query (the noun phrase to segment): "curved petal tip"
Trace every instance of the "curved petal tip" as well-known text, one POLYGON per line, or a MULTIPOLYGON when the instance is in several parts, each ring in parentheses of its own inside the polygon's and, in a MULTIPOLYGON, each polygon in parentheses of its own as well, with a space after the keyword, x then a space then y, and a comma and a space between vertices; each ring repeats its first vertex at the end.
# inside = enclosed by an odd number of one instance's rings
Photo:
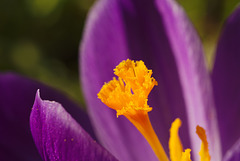
POLYGON ((32 110, 30 118, 30 125, 33 138, 40 154, 44 160, 84 160, 106 160, 108 161, 116 159, 113 156, 93 140, 90 136, 71 116, 62 106, 62 105, 54 101, 41 100, 39 90, 37 90, 35 101, 32 110))

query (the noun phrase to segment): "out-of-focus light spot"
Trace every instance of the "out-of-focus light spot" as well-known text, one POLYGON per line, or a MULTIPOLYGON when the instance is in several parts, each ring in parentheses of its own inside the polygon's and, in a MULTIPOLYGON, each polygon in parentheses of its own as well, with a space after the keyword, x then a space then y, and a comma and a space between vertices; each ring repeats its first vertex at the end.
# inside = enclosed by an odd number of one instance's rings
POLYGON ((55 8, 56 10, 56 8, 60 2, 60 0, 26 0, 26 2, 30 11, 31 12, 33 16, 42 17, 49 15, 55 8))
POLYGON ((40 56, 40 52, 36 45, 30 42, 20 42, 13 46, 11 53, 11 59, 14 65, 18 68, 25 71, 26 72, 30 72, 35 69, 37 69, 34 67, 37 67, 39 62, 40 56))

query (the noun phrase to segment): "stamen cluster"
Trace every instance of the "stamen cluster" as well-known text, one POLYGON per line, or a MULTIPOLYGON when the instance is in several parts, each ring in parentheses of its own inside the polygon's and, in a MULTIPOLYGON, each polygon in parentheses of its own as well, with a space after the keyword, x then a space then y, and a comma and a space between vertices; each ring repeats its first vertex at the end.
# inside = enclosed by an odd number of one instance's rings
POLYGON ((157 85, 157 81, 152 77, 152 70, 148 70, 145 65, 143 61, 137 61, 135 62, 129 59, 121 62, 114 70, 114 74, 118 76, 118 80, 115 78, 109 82, 104 84, 101 90, 98 94, 98 98, 109 107, 117 111, 117 116, 122 115, 130 115, 128 114, 134 115, 138 111, 143 111, 148 112, 152 110, 152 108, 148 106, 147 101, 148 96, 153 87, 157 85))
MULTIPOLYGON (((148 112, 153 109, 147 104, 148 100, 148 96, 153 87, 157 85, 157 81, 152 77, 152 70, 148 70, 143 61, 135 61, 129 60, 123 61, 114 69, 114 74, 120 78, 116 79, 115 77, 109 82, 104 84, 102 88, 98 94, 98 98, 109 107, 117 111, 117 117, 120 115, 124 115, 141 133, 146 139, 152 148, 159 160, 164 161, 169 161, 168 157, 159 140, 155 132, 152 127, 151 123, 149 119, 148 112)), ((170 157, 171 161, 191 161, 191 157, 190 155, 191 149, 186 149, 184 152, 182 145, 178 132, 181 125, 181 120, 177 118, 172 124, 170 129, 169 150, 170 157)), ((202 141, 201 149, 199 153, 201 161, 210 161, 210 158, 207 139, 205 131, 202 127, 198 126, 196 132, 202 141)))

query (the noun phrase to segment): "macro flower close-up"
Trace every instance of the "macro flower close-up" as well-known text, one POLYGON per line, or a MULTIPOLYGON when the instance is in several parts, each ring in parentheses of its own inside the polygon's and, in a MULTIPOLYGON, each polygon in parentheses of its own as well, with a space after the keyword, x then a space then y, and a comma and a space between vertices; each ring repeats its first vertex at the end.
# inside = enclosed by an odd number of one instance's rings
POLYGON ((0 116, 1 122, 0 157, 5 161, 19 160, 24 161, 39 160, 52 161, 56 160, 63 161, 166 161, 240 161, 240 48, 240 9, 238 5, 225 20, 218 39, 215 51, 215 57, 210 70, 207 64, 203 47, 200 37, 180 4, 174 0, 97 0, 88 13, 79 47, 78 60, 79 80, 85 104, 86 110, 60 91, 33 79, 27 78, 13 72, 0 73, 0 116))

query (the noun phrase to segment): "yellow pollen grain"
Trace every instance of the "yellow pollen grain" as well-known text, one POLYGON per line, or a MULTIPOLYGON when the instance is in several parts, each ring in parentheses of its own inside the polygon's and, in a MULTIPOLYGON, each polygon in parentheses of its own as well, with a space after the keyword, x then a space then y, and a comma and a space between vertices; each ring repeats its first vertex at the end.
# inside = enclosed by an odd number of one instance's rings
POLYGON ((152 109, 147 103, 148 101, 148 96, 153 87, 157 85, 157 81, 152 77, 152 70, 148 70, 143 61, 133 61, 129 59, 121 62, 114 70, 114 74, 119 77, 117 79, 115 78, 107 83, 105 83, 98 94, 98 98, 105 104, 109 107, 117 111, 117 116, 124 115, 141 133, 146 139, 152 148, 159 160, 164 161, 168 161, 168 158, 166 154, 153 129, 149 119, 148 114, 152 109))
POLYGON ((200 159, 202 161, 210 161, 211 158, 209 153, 208 144, 206 133, 204 129, 205 128, 203 128, 199 126, 196 127, 196 132, 201 140, 202 142, 201 146, 201 150, 199 151, 200 159))

